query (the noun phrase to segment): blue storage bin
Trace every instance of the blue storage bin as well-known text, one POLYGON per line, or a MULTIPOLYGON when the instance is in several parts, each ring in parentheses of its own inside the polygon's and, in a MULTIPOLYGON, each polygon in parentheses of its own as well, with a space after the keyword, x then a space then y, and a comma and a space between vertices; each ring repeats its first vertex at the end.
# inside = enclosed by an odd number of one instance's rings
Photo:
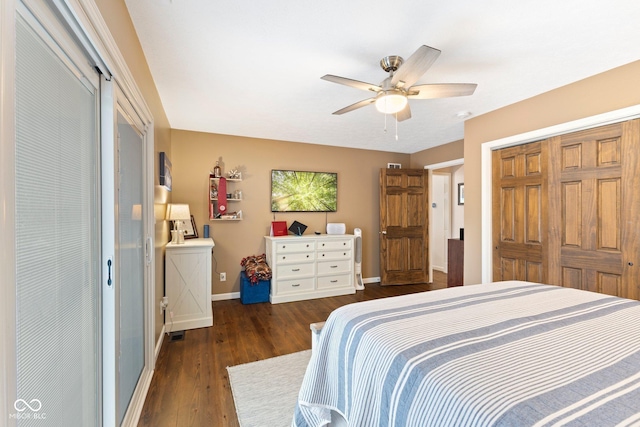
POLYGON ((264 280, 260 281, 256 284, 252 285, 245 272, 241 272, 241 276, 240 291, 242 304, 248 304, 265 302, 269 302, 270 288, 270 280, 264 280))

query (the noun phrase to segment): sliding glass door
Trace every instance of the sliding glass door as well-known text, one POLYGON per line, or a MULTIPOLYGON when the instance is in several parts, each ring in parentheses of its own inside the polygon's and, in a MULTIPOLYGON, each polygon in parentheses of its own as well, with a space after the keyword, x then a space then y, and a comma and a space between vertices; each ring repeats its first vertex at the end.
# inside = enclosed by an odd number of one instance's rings
POLYGON ((131 117, 127 117, 121 110, 117 112, 118 169, 118 187, 117 191, 118 215, 117 225, 118 229, 117 255, 118 259, 117 289, 118 313, 118 388, 118 425, 122 422, 145 367, 145 315, 144 283, 145 277, 144 229, 143 222, 144 214, 144 140, 131 117))
POLYGON ((153 267, 153 121, 144 101, 117 51, 112 51, 99 16, 89 16, 91 1, 4 0, 0 1, 0 134, 0 229, 2 233, 0 265, 4 334, 0 334, 0 365, 5 367, 0 384, 0 418, 10 425, 67 426, 134 425, 139 416, 152 375, 154 362, 153 267))
POLYGON ((16 369, 17 398, 14 405, 17 424, 80 426, 100 425, 101 420, 101 327, 100 208, 98 90, 98 75, 77 52, 61 47, 25 7, 20 7, 16 22, 15 146, 16 369))

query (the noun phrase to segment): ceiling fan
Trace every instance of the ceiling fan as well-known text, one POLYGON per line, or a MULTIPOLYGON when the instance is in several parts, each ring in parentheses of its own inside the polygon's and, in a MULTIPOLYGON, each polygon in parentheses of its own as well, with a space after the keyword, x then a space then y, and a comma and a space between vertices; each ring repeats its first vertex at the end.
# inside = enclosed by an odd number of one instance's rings
POLYGON ((378 111, 388 114, 395 114, 397 122, 411 118, 411 112, 407 99, 429 99, 472 95, 478 84, 460 83, 436 84, 426 84, 411 86, 431 67, 442 51, 422 44, 406 61, 401 56, 388 56, 381 59, 380 66, 390 75, 378 85, 372 84, 334 75, 326 75, 320 78, 328 81, 376 93, 374 97, 363 100, 336 111, 332 114, 340 115, 374 103, 378 111))

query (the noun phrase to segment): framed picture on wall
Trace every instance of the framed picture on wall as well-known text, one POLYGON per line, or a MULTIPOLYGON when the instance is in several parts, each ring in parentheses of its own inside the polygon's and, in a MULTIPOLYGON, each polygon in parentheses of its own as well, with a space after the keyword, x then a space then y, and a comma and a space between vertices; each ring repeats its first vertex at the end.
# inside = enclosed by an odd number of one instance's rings
POLYGON ((464 183, 459 183, 458 186, 458 205, 464 205, 464 183))
POLYGON ((168 191, 172 190, 171 163, 169 159, 165 152, 160 152, 159 167, 159 182, 160 186, 164 186, 168 191))

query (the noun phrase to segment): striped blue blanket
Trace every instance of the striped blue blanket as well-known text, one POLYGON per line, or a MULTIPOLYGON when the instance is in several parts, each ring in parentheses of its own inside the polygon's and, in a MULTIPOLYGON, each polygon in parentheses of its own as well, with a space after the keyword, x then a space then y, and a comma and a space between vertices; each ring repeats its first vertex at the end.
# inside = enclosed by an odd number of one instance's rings
POLYGON ((335 310, 326 321, 306 372, 292 424, 298 427, 328 425, 332 413, 342 416, 350 426, 547 426, 566 425, 577 426, 640 425, 640 302, 566 288, 523 282, 501 282, 492 284, 460 287, 352 304, 335 310))

